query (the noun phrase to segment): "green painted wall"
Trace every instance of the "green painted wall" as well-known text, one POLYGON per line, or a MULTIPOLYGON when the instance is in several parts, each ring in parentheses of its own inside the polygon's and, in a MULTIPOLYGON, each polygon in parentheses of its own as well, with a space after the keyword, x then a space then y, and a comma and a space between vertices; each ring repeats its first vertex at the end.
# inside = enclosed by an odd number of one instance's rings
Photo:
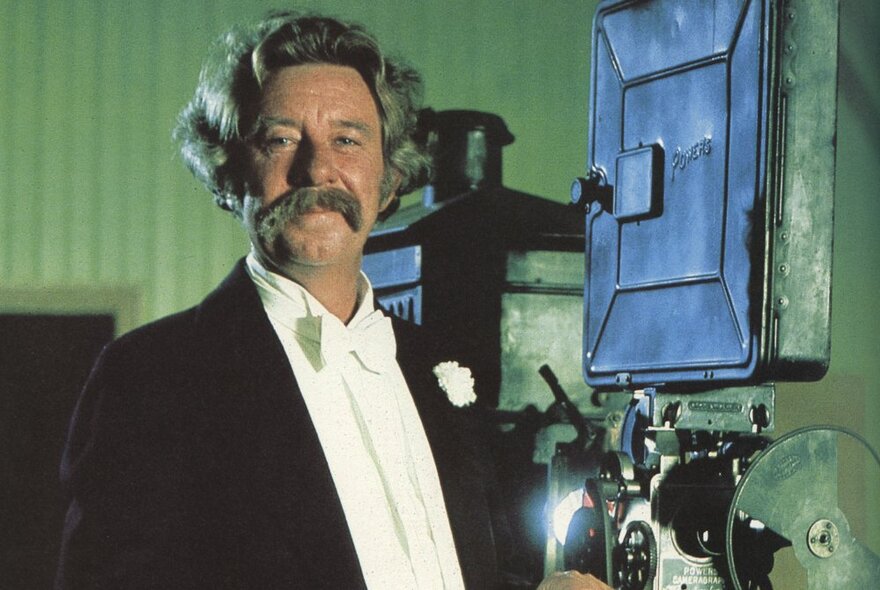
MULTIPOLYGON (((131 288, 141 296, 140 319, 146 321, 196 303, 226 273, 232 262, 247 250, 243 235, 233 220, 218 209, 177 160, 169 135, 176 114, 193 90, 202 56, 209 41, 229 23, 257 18, 277 3, 260 0, 160 0, 144 2, 113 0, 0 0, 0 225, 0 289, 93 286, 131 288)), ((505 150, 505 185, 535 194, 565 201, 570 178, 582 172, 586 151, 590 21, 595 1, 523 0, 373 1, 342 0, 299 4, 364 22, 394 52, 406 57, 426 75, 428 104, 438 109, 467 108, 502 114, 518 141, 505 150)), ((843 0, 833 308, 833 351, 830 375, 817 385, 782 387, 779 416, 783 428, 824 421, 844 422, 860 431, 880 448, 880 338, 878 327, 880 187, 880 79, 877 72, 880 5, 872 0, 843 0)), ((867 506, 880 506, 880 482, 866 481, 867 506)), ((865 519, 880 546, 880 513, 865 519)))

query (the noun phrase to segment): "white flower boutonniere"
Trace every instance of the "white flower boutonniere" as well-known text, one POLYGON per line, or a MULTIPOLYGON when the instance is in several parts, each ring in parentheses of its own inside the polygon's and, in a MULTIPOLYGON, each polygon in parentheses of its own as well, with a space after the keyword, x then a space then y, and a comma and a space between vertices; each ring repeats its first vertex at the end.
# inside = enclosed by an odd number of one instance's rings
POLYGON ((456 361, 447 361, 440 363, 434 367, 433 372, 437 378, 439 385, 448 396, 451 403, 457 407, 464 407, 470 405, 476 401, 476 395, 474 391, 474 380, 469 368, 460 366, 456 361))

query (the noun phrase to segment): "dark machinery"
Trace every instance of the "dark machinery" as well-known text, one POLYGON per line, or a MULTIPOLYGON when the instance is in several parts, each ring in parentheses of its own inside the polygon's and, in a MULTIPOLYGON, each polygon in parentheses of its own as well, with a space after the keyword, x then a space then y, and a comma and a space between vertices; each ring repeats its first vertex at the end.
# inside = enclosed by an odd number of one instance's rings
POLYGON ((577 369, 582 303, 584 218, 572 207, 502 186, 502 148, 515 140, 500 116, 487 113, 459 110, 423 113, 421 128, 435 163, 435 172, 419 203, 403 208, 375 228, 366 246, 364 270, 375 287, 379 303, 399 316, 416 321, 444 339, 450 356, 473 370, 478 395, 485 405, 518 412, 532 403, 545 407, 554 400, 536 372, 541 364, 549 363, 556 368, 564 385, 573 387, 583 383, 577 369), (524 392, 540 392, 544 399, 537 399, 524 392))
POLYGON ((578 395, 578 409, 564 410, 538 371, 544 364, 553 367, 553 379, 559 391, 585 389, 579 369, 582 312, 584 219, 577 208, 504 187, 502 180, 502 149, 514 139, 501 117, 489 113, 459 110, 422 113, 422 136, 434 158, 434 174, 419 203, 406 206, 375 228, 367 244, 363 268, 370 278, 380 304, 393 313, 423 325, 441 340, 450 359, 470 368, 496 456, 512 540, 508 568, 512 587, 528 587, 542 575, 544 545, 543 522, 547 466, 557 442, 577 438, 569 418, 583 414, 596 423, 598 437, 610 410, 578 395))

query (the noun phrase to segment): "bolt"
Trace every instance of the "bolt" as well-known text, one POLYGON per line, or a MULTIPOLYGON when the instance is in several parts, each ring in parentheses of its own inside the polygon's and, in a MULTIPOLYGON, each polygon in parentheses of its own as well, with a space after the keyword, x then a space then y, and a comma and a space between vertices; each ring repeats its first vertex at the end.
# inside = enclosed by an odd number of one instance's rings
POLYGON ((766 405, 762 404, 759 406, 752 406, 750 410, 749 417, 752 424, 761 428, 765 428, 769 425, 770 419, 766 405))
POLYGON ((669 427, 674 426, 681 414, 681 404, 676 402, 665 405, 662 411, 663 420, 669 427))

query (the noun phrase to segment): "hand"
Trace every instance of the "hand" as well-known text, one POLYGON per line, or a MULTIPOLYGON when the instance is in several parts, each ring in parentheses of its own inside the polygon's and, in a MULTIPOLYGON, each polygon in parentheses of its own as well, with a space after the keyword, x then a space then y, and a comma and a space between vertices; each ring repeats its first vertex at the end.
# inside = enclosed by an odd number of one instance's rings
POLYGON ((612 590, 611 588, 590 574, 583 574, 572 569, 571 571, 559 572, 553 573, 542 581, 537 590, 612 590))

